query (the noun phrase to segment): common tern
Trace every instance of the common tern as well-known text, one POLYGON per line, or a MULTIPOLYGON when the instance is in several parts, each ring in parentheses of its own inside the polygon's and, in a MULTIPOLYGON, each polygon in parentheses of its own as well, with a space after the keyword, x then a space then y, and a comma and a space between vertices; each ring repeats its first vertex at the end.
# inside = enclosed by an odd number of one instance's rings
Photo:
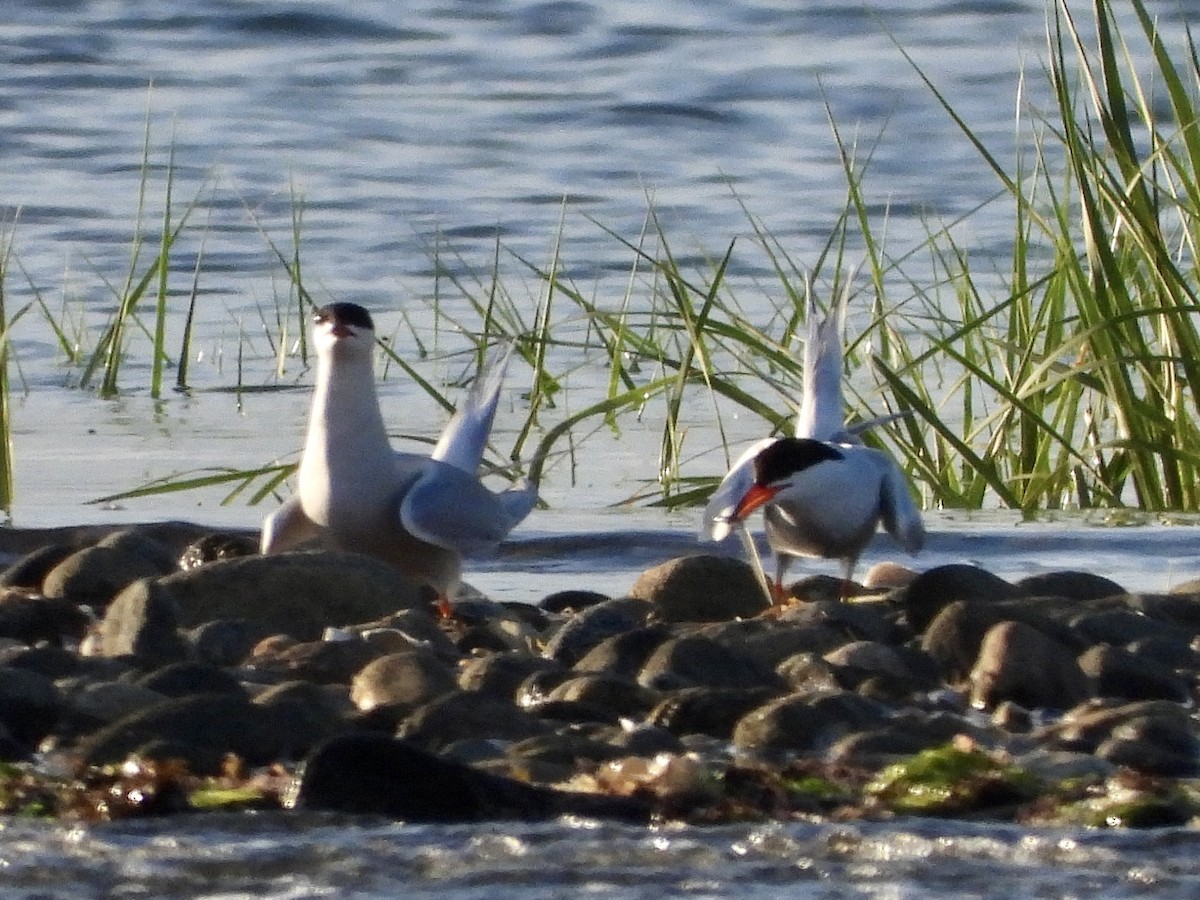
POLYGON ((502 382, 512 348, 482 370, 429 456, 392 450, 376 394, 373 358, 375 335, 373 320, 364 307, 343 301, 319 308, 313 316, 313 341, 317 356, 317 374, 304 449, 299 467, 297 492, 264 521, 260 551, 267 555, 312 542, 376 556, 417 581, 431 586, 445 604, 458 588, 463 558, 494 549, 531 510, 537 501, 536 486, 527 480, 495 494, 480 482, 478 472, 496 412, 502 382))
POLYGON ((784 599, 783 579, 793 557, 840 559, 845 586, 851 581, 858 559, 881 523, 908 553, 918 553, 924 542, 924 526, 903 474, 888 454, 863 445, 858 434, 886 419, 873 420, 850 428, 845 424, 842 388, 845 297, 823 318, 819 317, 810 293, 808 312, 809 329, 803 357, 803 394, 794 437, 762 439, 748 448, 727 473, 705 508, 701 535, 720 542, 759 508, 763 508, 766 537, 776 557, 776 571, 771 593, 776 604, 784 599))

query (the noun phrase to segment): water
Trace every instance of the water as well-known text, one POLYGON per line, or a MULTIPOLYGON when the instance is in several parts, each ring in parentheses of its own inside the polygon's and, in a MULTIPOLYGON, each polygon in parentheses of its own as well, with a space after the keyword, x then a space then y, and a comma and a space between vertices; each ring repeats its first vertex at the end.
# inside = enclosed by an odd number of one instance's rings
MULTIPOLYGON (((598 301, 615 307, 624 293, 632 255, 602 228, 635 240, 652 202, 679 262, 696 267, 740 239, 729 282, 752 316, 779 288, 766 259, 754 251, 743 203, 800 265, 812 265, 845 204, 845 180, 828 118, 870 164, 865 186, 878 233, 896 257, 996 194, 996 182, 897 48, 902 45, 1004 163, 1012 158, 1019 77, 1034 105, 1042 102, 1043 3, 894 2, 871 9, 857 2, 517 2, 303 3, 64 0, 14 4, 0 26, 0 207, 16 252, 5 289, 9 315, 39 295, 69 341, 93 347, 129 266, 147 126, 151 166, 143 231, 152 243, 160 225, 167 147, 173 147, 176 214, 194 200, 192 223, 175 246, 172 293, 185 294, 202 253, 190 393, 148 397, 146 337, 133 334, 120 398, 108 402, 70 386, 78 380, 36 308, 12 328, 17 496, 11 523, 20 527, 175 518, 254 528, 265 509, 223 504, 221 489, 94 505, 85 502, 183 471, 293 459, 301 443, 309 373, 293 358, 277 372, 270 339, 289 290, 267 238, 289 254, 293 211, 302 197, 304 280, 317 298, 364 302, 406 355, 416 352, 408 322, 435 353, 417 367, 440 384, 463 373, 451 333, 432 334, 434 293, 445 313, 465 313, 455 292, 433 278, 433 255, 460 273, 490 273, 492 264, 530 319, 541 291, 516 255, 546 266, 561 229, 567 273, 598 301)), ((7 897, 277 897, 492 896, 498 888, 518 896, 1002 896, 1020 892, 1038 896, 1196 895, 1195 836, 1186 832, 1116 835, 1036 832, 951 823, 721 828, 655 832, 570 825, 436 829, 264 816, 79 828, 8 821, 0 831, 0 886, 7 897)), ((536 513, 507 554, 472 568, 467 577, 492 595, 532 600, 559 587, 586 585, 619 594, 645 566, 693 547, 694 515, 611 506, 643 488, 661 437, 654 409, 614 438, 602 432, 583 443, 575 469, 559 460, 542 488, 551 509, 536 513)), ((1136 589, 1162 590, 1200 571, 1192 530, 1150 522, 1114 530, 1076 521, 1023 525, 995 516, 932 518, 933 538, 920 564, 972 560, 1012 578, 1060 567, 1099 569, 1136 589)), ((432 437, 445 414, 393 371, 382 401, 398 434, 432 437)), ((1005 204, 991 204, 956 228, 958 242, 979 256, 1004 251, 1010 228, 1005 204)), ((697 473, 719 472, 718 440, 699 419, 690 438, 697 473)), ((1150 5, 1176 43, 1196 3, 1174 0, 1150 5)), ((522 421, 518 383, 499 419, 500 445, 522 421)), ((565 407, 602 376, 585 362, 564 394, 565 407)), ((759 437, 756 421, 727 421, 734 445, 759 437)), ((175 342, 183 331, 178 302, 167 325, 175 342)), ((880 542, 865 562, 891 554, 880 542)))

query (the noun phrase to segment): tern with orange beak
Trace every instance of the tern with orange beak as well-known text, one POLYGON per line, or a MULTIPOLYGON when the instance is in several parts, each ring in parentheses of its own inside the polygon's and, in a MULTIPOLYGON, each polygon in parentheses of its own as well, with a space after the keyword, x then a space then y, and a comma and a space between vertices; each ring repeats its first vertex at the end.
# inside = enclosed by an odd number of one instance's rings
POLYGON ((492 551, 531 510, 538 499, 535 485, 525 481, 503 492, 492 492, 479 481, 479 470, 492 426, 511 348, 481 372, 429 456, 392 450, 376 395, 373 361, 376 331, 368 310, 353 303, 335 303, 318 309, 313 318, 313 341, 319 361, 306 441, 299 467, 297 493, 264 521, 260 550, 267 555, 314 542, 381 558, 414 580, 432 586, 444 603, 453 597, 460 580, 463 557, 492 551))
POLYGON ((924 540, 923 522, 902 472, 886 453, 863 445, 857 434, 883 420, 874 420, 849 429, 844 422, 842 390, 842 333, 845 299, 822 320, 810 298, 808 313, 809 331, 804 360, 804 391, 795 437, 763 439, 750 447, 724 477, 705 509, 701 535, 720 542, 757 510, 762 508, 767 539, 776 558, 776 574, 771 590, 776 604, 784 599, 783 579, 793 558, 800 557, 840 559, 844 581, 850 583, 857 561, 881 524, 909 554, 919 552, 924 540))

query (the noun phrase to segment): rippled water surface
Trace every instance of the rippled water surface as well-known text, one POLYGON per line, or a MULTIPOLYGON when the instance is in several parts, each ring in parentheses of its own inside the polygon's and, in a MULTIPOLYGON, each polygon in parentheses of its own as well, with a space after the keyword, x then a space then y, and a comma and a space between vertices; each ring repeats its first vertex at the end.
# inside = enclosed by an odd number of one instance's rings
MULTIPOLYGON (((675 2, 324 2, 59 1, 10 4, 0 22, 0 207, 13 250, 4 287, 8 314, 35 303, 12 329, 18 527, 175 517, 252 528, 265 510, 221 503, 221 490, 90 507, 83 502, 180 471, 293 458, 301 443, 309 374, 295 359, 278 372, 271 342, 289 291, 270 243, 290 254, 293 214, 299 212, 304 279, 316 298, 366 303, 402 353, 416 357, 416 335, 433 354, 417 367, 440 384, 463 374, 451 334, 433 332, 434 310, 469 317, 458 294, 433 276, 434 262, 486 285, 492 266, 530 318, 542 291, 518 256, 546 266, 561 232, 564 270, 600 303, 620 303, 633 255, 616 237, 636 241, 651 202, 682 266, 699 266, 739 238, 728 282, 751 317, 767 316, 780 286, 751 239, 748 209, 800 265, 812 265, 845 204, 845 179, 831 127, 870 164, 864 184, 876 231, 896 258, 996 194, 996 182, 897 48, 903 47, 1003 162, 1012 159, 1020 72, 1031 104, 1039 105, 1046 10, 1040 2, 675 2), (118 400, 80 390, 49 323, 86 350, 107 322, 130 265, 148 126, 150 169, 142 230, 155 241, 170 158, 177 217, 193 201, 192 222, 174 247, 171 295, 186 295, 202 259, 189 394, 148 397, 146 336, 134 331, 118 400)), ((1200 893, 1193 834, 1066 835, 937 823, 648 832, 566 825, 435 830, 321 820, 197 819, 82 829, 9 822, 0 827, 0 891, 6 897, 160 897, 613 896, 1016 896, 1132 896, 1192 897, 1200 893)), ((551 508, 532 517, 514 550, 467 576, 492 594, 532 599, 569 581, 620 592, 641 567, 692 546, 693 516, 606 508, 640 488, 654 465, 661 428, 653 412, 583 443, 575 465, 557 464, 542 488, 551 508)), ((1013 577, 1059 566, 1099 568, 1138 587, 1161 589, 1200 572, 1190 529, 1154 526, 1114 529, 939 518, 924 563, 972 559, 1013 577)), ((381 389, 397 434, 436 435, 445 414, 394 370, 381 389)), ((990 204, 958 226, 957 240, 974 254, 1003 253, 1010 229, 1004 204, 990 204)), ((719 440, 700 419, 693 426, 699 473, 720 472, 719 440)), ((1150 4, 1175 42, 1197 3, 1175 0, 1150 4)), ((564 407, 599 378, 585 357, 565 390, 564 407)), ((518 372, 499 442, 522 422, 518 372)), ((756 423, 729 421, 733 444, 758 437, 756 423)), ((172 303, 168 326, 174 342, 182 332, 182 303, 172 303)))

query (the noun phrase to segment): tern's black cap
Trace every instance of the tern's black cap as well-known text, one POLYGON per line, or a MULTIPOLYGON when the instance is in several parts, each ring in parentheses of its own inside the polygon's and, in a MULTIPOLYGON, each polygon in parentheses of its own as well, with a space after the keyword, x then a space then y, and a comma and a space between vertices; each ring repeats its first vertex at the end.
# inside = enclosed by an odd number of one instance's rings
POLYGON ((769 485, 786 479, 797 473, 823 462, 840 460, 845 457, 831 444, 811 439, 790 437, 778 440, 766 447, 755 457, 754 464, 755 482, 762 485, 769 485))
POLYGON ((362 306, 348 302, 339 302, 324 306, 316 310, 313 315, 313 321, 318 324, 331 320, 338 324, 354 327, 374 330, 373 320, 369 312, 362 306))

